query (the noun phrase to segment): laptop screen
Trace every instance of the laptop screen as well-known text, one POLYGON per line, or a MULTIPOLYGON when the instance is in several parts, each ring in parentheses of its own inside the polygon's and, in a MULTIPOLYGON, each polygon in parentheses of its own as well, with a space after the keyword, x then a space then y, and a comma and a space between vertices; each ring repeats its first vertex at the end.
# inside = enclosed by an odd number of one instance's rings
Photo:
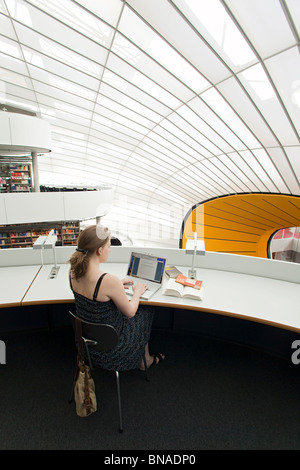
POLYGON ((166 258, 157 257, 145 254, 137 253, 132 252, 130 260, 127 275, 128 275, 159 283, 161 283, 163 276, 166 262, 166 258))

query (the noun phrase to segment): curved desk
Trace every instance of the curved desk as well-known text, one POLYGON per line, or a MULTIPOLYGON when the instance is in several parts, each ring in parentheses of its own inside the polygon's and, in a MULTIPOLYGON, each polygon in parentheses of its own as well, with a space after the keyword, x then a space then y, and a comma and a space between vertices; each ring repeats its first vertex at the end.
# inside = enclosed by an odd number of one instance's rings
MULTIPOLYGON (((300 333, 300 316, 299 312, 300 294, 300 284, 276 279, 213 269, 198 268, 198 278, 203 279, 204 291, 204 296, 202 301, 190 299, 185 299, 163 295, 163 287, 148 300, 140 302, 156 306, 192 310, 196 312, 202 311, 235 317, 247 320, 268 324, 300 333)), ((22 299, 21 305, 28 305, 58 303, 70 303, 75 301, 69 285, 68 277, 69 265, 59 265, 58 276, 54 279, 48 279, 53 265, 46 265, 42 266, 26 293, 22 299)), ((106 263, 102 266, 105 271, 116 275, 121 278, 126 277, 127 263, 106 263)), ((176 264, 178 268, 186 275, 189 267, 176 264)))
MULTIPOLYGON (((213 328, 222 330, 220 315, 224 317, 232 317, 232 321, 237 325, 236 319, 248 320, 244 329, 250 330, 251 324, 265 324, 298 334, 300 333, 300 265, 271 260, 257 259, 235 255, 225 255, 209 252, 204 256, 198 256, 197 277, 203 280, 204 296, 202 301, 186 299, 163 295, 163 288, 151 297, 147 303, 166 310, 171 309, 176 313, 180 312, 180 328, 184 329, 185 323, 193 330, 193 322, 207 314, 210 318, 214 315, 213 328)), ((0 268, 0 308, 18 306, 26 307, 53 304, 58 315, 60 310, 57 304, 70 304, 75 301, 69 285, 68 275, 69 269, 67 262, 75 247, 62 248, 57 250, 58 273, 56 278, 50 280, 49 276, 53 266, 52 253, 44 252, 44 265, 40 265, 41 255, 29 248, 5 250, 0 255, 0 263, 5 267, 0 268), (15 266, 17 261, 21 266, 15 266)), ((176 265, 185 275, 189 270, 191 256, 185 254, 184 250, 171 249, 112 247, 109 261, 102 266, 105 271, 112 273, 121 278, 125 277, 127 265, 131 251, 140 251, 154 253, 167 257, 167 264, 176 265)), ((231 322, 230 329, 235 328, 231 322)), ((245 339, 242 333, 241 342, 245 339)))

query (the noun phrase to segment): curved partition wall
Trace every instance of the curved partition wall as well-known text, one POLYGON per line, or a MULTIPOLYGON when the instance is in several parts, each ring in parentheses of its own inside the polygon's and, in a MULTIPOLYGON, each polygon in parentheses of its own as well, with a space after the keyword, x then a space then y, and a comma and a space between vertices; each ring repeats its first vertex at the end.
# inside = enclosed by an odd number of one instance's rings
POLYGON ((112 205, 112 189, 107 189, 92 191, 53 192, 31 193, 14 193, 0 194, 0 224, 6 225, 11 224, 34 223, 40 222, 63 221, 91 219, 103 216, 109 211, 112 205))
POLYGON ((2 111, 0 114, 0 126, 1 130, 0 143, 0 155, 10 156, 11 155, 15 156, 20 155, 29 155, 32 153, 47 153, 51 151, 51 138, 50 123, 39 118, 23 114, 11 113, 2 111))
POLYGON ((180 243, 180 247, 185 248, 187 239, 193 238, 193 233, 197 232, 199 238, 204 239, 206 250, 210 251, 239 254, 250 256, 268 257, 268 244, 271 237, 277 230, 289 227, 296 227, 300 225, 300 197, 291 195, 260 193, 243 193, 215 198, 198 204, 189 211, 183 222, 180 243))

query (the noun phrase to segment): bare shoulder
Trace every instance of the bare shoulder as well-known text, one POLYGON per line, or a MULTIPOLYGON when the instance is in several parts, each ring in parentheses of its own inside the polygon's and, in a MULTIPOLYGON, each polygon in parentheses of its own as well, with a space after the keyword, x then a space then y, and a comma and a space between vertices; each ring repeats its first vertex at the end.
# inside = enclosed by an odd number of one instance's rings
POLYGON ((105 280, 106 285, 116 285, 116 283, 121 284, 121 282, 119 278, 115 275, 107 273, 103 279, 103 281, 105 280))

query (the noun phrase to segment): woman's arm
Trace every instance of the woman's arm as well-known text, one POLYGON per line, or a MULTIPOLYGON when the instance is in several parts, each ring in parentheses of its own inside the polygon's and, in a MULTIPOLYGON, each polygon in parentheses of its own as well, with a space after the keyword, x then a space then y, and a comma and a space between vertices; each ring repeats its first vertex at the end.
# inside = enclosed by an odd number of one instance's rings
POLYGON ((132 287, 134 292, 130 301, 125 292, 123 283, 120 279, 115 276, 107 274, 103 279, 102 283, 104 288, 102 292, 106 294, 109 298, 113 300, 118 309, 126 316, 130 318, 134 316, 138 309, 140 297, 145 291, 147 287, 144 283, 139 283, 132 287))

